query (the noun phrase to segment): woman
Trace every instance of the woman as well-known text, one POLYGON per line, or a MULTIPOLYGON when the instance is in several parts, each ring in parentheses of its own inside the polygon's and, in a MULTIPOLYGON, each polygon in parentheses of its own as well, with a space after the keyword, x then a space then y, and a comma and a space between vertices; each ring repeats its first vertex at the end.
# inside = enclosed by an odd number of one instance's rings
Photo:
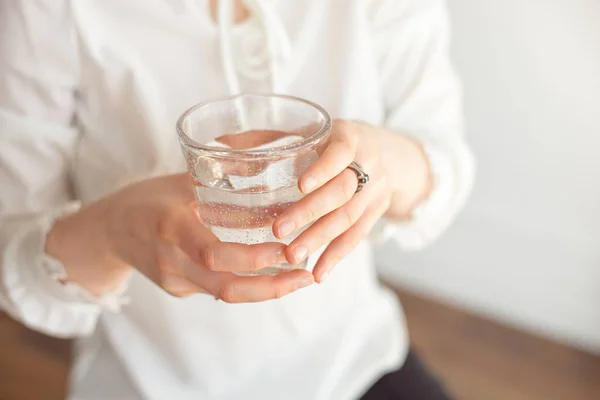
POLYGON ((377 283, 368 237, 394 236, 404 249, 421 249, 445 229, 464 202, 472 182, 473 161, 462 135, 459 87, 448 60, 448 19, 442 0, 229 1, 185 0, 78 1, 6 0, 1 3, 0 46, 0 199, 1 227, 0 304, 9 314, 33 329, 53 336, 78 338, 77 357, 71 380, 71 399, 275 399, 446 398, 408 355, 408 341, 395 298, 377 283), (286 93, 321 104, 336 119, 327 151, 301 178, 298 186, 308 196, 275 220, 274 231, 280 238, 310 222, 317 221, 284 250, 272 245, 245 246, 220 242, 199 224, 189 205, 193 199, 173 126, 180 113, 196 102, 242 91, 286 93), (239 277, 231 270, 263 267, 282 257, 295 264, 309 256, 309 271, 296 271, 272 277, 239 277), (359 193, 356 172, 347 168, 354 160, 372 178, 359 193), (185 263, 183 279, 169 272, 185 263), (330 242, 324 253, 316 250, 330 242))

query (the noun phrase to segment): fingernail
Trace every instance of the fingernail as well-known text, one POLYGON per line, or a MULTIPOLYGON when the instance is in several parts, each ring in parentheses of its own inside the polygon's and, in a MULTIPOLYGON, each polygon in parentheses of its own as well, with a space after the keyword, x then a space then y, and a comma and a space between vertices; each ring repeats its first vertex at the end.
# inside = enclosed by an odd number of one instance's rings
POLYGON ((296 264, 297 263, 303 260, 306 256, 308 252, 308 248, 304 245, 300 245, 293 250, 293 253, 296 264))
POLYGON ((329 275, 329 271, 324 272, 321 276, 320 281, 322 283, 327 279, 329 275))
POLYGON ((315 178, 310 176, 305 178, 302 182, 302 191, 306 193, 311 192, 316 186, 317 182, 315 178))
POLYGON ((287 221, 281 222, 278 226, 278 230, 280 238, 281 237, 285 237, 293 232, 295 228, 295 223, 292 221, 287 221))
POLYGON ((298 282, 298 288, 302 288, 307 287, 313 284, 314 282, 312 278, 307 277, 298 282))

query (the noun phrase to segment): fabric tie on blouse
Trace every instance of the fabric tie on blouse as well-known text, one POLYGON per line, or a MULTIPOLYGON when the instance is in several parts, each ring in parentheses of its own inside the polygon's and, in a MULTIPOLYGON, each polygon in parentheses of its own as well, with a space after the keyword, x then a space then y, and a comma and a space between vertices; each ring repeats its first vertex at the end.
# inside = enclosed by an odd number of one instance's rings
POLYGON ((250 11, 250 19, 254 19, 259 25, 259 29, 247 32, 243 35, 234 36, 232 30, 235 24, 234 9, 234 0, 219 0, 218 17, 220 39, 220 55, 228 91, 232 96, 241 93, 239 78, 240 75, 253 80, 261 80, 269 78, 272 92, 276 92, 280 89, 283 64, 290 57, 291 51, 290 39, 280 19, 269 1, 261 0, 242 0, 243 5, 250 11))

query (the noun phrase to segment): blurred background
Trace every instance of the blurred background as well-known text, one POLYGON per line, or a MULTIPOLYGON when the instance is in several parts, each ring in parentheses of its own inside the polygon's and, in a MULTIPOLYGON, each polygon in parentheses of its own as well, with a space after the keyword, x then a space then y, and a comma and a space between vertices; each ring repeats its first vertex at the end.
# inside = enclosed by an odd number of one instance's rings
POLYGON ((395 263, 396 248, 387 247, 379 259, 384 271, 395 271, 394 283, 436 296, 532 332, 562 341, 592 352, 600 353, 600 151, 600 0, 450 0, 454 34, 453 56, 464 84, 469 140, 478 159, 477 183, 466 209, 453 226, 436 245, 419 254, 402 256, 402 266, 395 263))
MULTIPOLYGON (((572 346, 592 354, 600 355, 600 169, 600 0, 449 0, 454 34, 453 57, 464 84, 469 140, 478 159, 478 175, 474 192, 465 210, 450 230, 434 246, 419 254, 403 254, 398 259, 398 250, 391 244, 378 255, 382 273, 395 285, 418 295, 426 296, 534 335, 572 346)), ((509 397, 469 397, 475 399, 600 399, 600 388, 568 397, 553 381, 538 389, 539 395, 516 392, 509 397)), ((600 381, 599 360, 590 359, 590 364, 569 366, 560 358, 561 372, 600 381)), ((523 353, 531 352, 532 345, 513 350, 523 353)), ((517 383, 501 377, 507 386, 517 383)), ((551 359, 541 358, 540 363, 552 363, 551 359)))
MULTIPOLYGON (((478 159, 478 179, 472 198, 456 223, 434 246, 419 254, 402 254, 391 244, 379 251, 378 260, 383 277, 397 289, 405 307, 413 342, 434 371, 444 378, 452 392, 461 400, 600 400, 600 178, 600 0, 449 0, 454 28, 453 57, 464 83, 469 138, 478 159)), ((12 399, 7 388, 26 386, 33 377, 39 384, 41 397, 21 397, 29 399, 59 398, 68 364, 69 344, 30 333, 1 317, 0 328, 0 399, 12 399), (15 375, 18 368, 28 371, 26 377, 15 375)))

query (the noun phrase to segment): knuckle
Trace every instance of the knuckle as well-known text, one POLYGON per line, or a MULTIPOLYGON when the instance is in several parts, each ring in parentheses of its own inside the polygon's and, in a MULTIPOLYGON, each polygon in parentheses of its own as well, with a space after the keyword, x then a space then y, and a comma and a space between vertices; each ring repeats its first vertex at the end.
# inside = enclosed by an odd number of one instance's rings
POLYGON ((338 185, 339 192, 340 192, 345 200, 351 199, 355 193, 357 187, 358 181, 354 172, 349 170, 345 170, 343 177, 340 181, 338 185))
POLYGON ((307 223, 311 221, 314 221, 316 216, 315 212, 313 209, 312 205, 308 204, 306 204, 303 208, 302 206, 301 212, 302 218, 304 223, 307 223))
POLYGON ((273 253, 265 248, 261 247, 257 247, 250 245, 246 245, 246 249, 249 251, 243 256, 251 260, 249 264, 254 267, 255 270, 259 270, 268 266, 274 263, 273 258, 273 253))
POLYGON ((356 213, 352 211, 350 207, 344 207, 339 211, 341 211, 342 217, 346 226, 350 226, 354 225, 357 219, 356 213))
POLYGON ((211 270, 215 270, 217 265, 216 264, 216 250, 214 245, 210 245, 206 247, 205 248, 202 253, 202 262, 205 267, 211 270))
POLYGON ((351 140, 349 136, 345 136, 339 139, 339 145, 341 148, 341 150, 347 154, 354 154, 355 149, 355 145, 353 140, 351 140))
POLYGON ((251 265, 253 269, 254 270, 258 270, 264 267, 263 263, 264 265, 263 259, 257 254, 255 253, 250 255, 251 259, 251 265))
POLYGON ((277 286, 279 287, 275 287, 272 293, 272 299, 278 299, 284 297, 288 292, 285 288, 281 287, 277 286))
POLYGON ((315 240, 311 240, 311 244, 307 246, 311 249, 316 249, 321 247, 331 241, 334 237, 332 229, 332 224, 328 224, 318 231, 318 236, 316 236, 315 240))
POLYGON ((228 283, 223 285, 218 292, 217 297, 221 300, 227 303, 236 303, 240 301, 238 298, 238 290, 235 284, 228 283))

